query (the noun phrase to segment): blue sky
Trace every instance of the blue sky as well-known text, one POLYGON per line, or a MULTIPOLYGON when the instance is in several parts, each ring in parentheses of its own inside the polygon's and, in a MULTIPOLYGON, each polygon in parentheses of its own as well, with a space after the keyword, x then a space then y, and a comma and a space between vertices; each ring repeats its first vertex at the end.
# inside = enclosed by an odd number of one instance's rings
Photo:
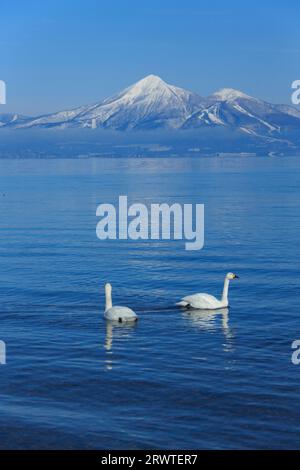
POLYGON ((7 82, 7 105, 1 107, 0 112, 16 111, 31 114, 55 111, 94 102, 113 94, 150 73, 158 75, 168 82, 206 95, 222 87, 233 87, 273 102, 290 102, 290 85, 293 80, 300 79, 300 32, 299 23, 300 3, 295 0, 284 1, 256 0, 247 3, 236 0, 159 0, 111 0, 107 1, 97 0, 19 0, 11 1, 3 0, 1 4, 0 27, 0 78, 7 82))

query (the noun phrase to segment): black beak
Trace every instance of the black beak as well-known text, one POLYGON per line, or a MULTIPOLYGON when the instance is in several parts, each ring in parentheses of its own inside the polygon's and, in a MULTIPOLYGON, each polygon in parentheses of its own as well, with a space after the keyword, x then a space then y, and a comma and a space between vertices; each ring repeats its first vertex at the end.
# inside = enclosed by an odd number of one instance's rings
POLYGON ((236 277, 234 278, 239 279, 239 276, 237 275, 234 276, 236 277))

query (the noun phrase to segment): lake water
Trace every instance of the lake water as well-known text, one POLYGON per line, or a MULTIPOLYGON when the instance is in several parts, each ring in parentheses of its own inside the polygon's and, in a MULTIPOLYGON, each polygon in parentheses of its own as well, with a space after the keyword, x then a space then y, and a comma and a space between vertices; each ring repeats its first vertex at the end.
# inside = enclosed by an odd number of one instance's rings
POLYGON ((300 367, 291 363, 291 341, 300 338, 300 320, 299 297, 300 214, 299 210, 300 158, 236 158, 173 159, 7 160, 0 160, 0 199, 1 231, 0 246, 1 340, 6 342, 8 364, 0 366, 0 447, 12 449, 133 449, 164 448, 199 449, 300 448, 300 406, 299 397, 300 367), (205 204, 205 246, 201 251, 185 252, 183 241, 100 241, 96 236, 96 206, 103 202, 116 203, 120 194, 126 194, 131 202, 181 202, 205 204), (202 291, 217 295, 221 293, 224 276, 227 271, 237 272, 241 280, 230 283, 230 312, 218 313, 185 312, 173 306, 183 295, 202 291), (114 302, 132 307, 140 315, 136 326, 112 326, 103 320, 104 295, 103 286, 106 281, 112 282, 114 302))

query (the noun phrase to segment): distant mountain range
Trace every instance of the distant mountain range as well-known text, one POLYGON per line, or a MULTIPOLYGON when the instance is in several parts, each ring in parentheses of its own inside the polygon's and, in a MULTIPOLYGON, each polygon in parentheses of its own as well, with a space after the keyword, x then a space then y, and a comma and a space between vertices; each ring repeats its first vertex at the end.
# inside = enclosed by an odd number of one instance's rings
POLYGON ((293 145, 300 140, 300 111, 291 106, 271 104, 253 97, 234 89, 226 88, 216 92, 208 97, 203 97, 190 91, 170 85, 157 76, 151 74, 112 97, 95 104, 35 117, 28 117, 15 114, 0 114, 0 128, 22 129, 43 128, 97 128, 121 131, 176 130, 191 130, 195 131, 221 129, 225 131, 233 131, 261 141, 270 142, 278 141, 287 145, 293 145))

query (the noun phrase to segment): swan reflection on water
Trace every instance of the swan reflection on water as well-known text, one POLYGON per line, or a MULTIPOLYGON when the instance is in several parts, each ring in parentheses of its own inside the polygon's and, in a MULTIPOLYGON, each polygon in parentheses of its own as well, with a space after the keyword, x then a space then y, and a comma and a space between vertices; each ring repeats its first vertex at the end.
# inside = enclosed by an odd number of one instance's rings
POLYGON ((223 334, 227 340, 233 340, 233 335, 232 331, 229 326, 229 309, 227 308, 216 310, 208 310, 190 309, 186 309, 182 310, 182 314, 184 318, 190 322, 194 327, 203 330, 210 331, 214 331, 218 329, 218 321, 221 320, 223 334))
POLYGON ((107 370, 111 370, 114 364, 113 357, 113 341, 117 342, 119 340, 130 339, 133 330, 136 328, 137 324, 136 322, 120 323, 115 321, 111 321, 107 320, 106 323, 106 331, 104 347, 107 353, 105 361, 105 365, 107 370))

